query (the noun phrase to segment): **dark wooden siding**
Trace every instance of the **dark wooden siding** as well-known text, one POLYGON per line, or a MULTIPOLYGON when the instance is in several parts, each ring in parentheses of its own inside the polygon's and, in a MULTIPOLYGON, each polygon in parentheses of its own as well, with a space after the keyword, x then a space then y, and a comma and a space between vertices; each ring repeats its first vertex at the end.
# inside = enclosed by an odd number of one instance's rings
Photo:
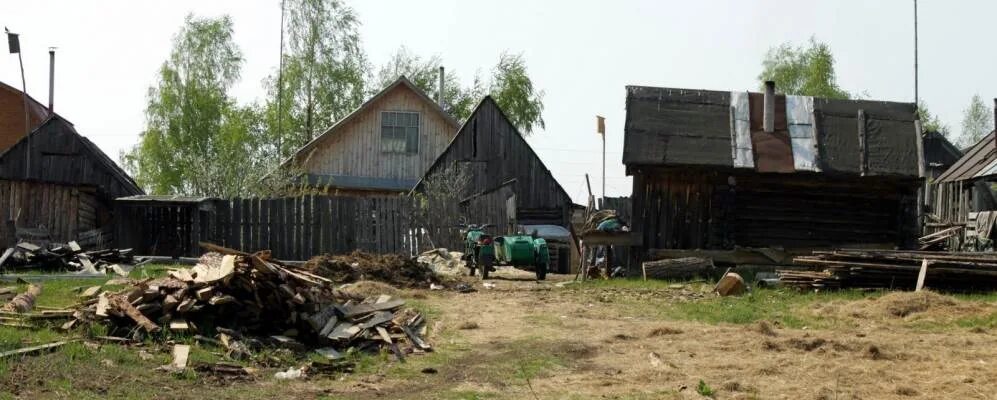
MULTIPOLYGON (((0 209, 3 213, 2 217, 3 223, 0 227, 0 245, 16 243, 17 235, 8 222, 16 219, 15 224, 17 230, 30 231, 47 234, 48 239, 63 243, 73 240, 81 241, 81 233, 109 226, 110 204, 103 202, 96 196, 94 188, 70 186, 35 182, 0 180, 0 209)), ((110 244, 110 235, 100 239, 105 244, 110 244)))
POLYGON ((357 250, 379 253, 392 253, 412 255, 422 249, 412 223, 413 205, 410 198, 397 196, 383 197, 324 196, 310 195, 284 198, 251 198, 194 202, 116 201, 116 211, 119 216, 115 229, 121 247, 134 248, 137 254, 171 256, 199 256, 202 252, 198 242, 205 241, 249 252, 268 249, 278 258, 289 260, 305 260, 317 254, 342 254, 357 250))
POLYGON ((698 249, 731 249, 736 246, 751 247, 782 247, 790 249, 826 248, 853 245, 874 245, 882 247, 902 247, 911 245, 916 232, 916 180, 893 180, 875 177, 833 178, 818 174, 762 174, 739 171, 721 171, 678 169, 638 169, 634 174, 634 207, 633 228, 642 235, 645 248, 698 249))
POLYGON ((32 133, 29 140, 24 138, 0 156, 0 179, 35 181, 58 184, 94 187, 103 198, 110 199, 132 195, 143 194, 130 177, 92 143, 78 134, 70 123, 57 116, 47 120, 32 133), (27 163, 30 158, 30 175, 26 173, 27 163))
MULTIPOLYGON (((470 182, 463 192, 461 198, 470 200, 457 209, 441 204, 429 204, 429 214, 451 218, 432 220, 428 228, 435 244, 440 247, 460 246, 458 232, 453 226, 456 219, 464 217, 467 223, 492 223, 498 227, 493 233, 508 234, 507 220, 513 219, 520 224, 550 224, 568 227, 570 223, 570 198, 519 132, 490 97, 486 97, 478 106, 444 152, 434 163, 423 177, 423 181, 431 180, 454 165, 464 168, 471 174, 470 182), (515 198, 515 215, 507 215, 506 198, 515 198)), ((422 189, 421 181, 417 191, 422 189)))

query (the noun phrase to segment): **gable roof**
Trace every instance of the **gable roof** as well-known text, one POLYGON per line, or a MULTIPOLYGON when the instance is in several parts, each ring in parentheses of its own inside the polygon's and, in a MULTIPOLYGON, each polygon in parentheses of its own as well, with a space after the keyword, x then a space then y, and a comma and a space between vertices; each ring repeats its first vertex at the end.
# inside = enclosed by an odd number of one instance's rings
POLYGON ((75 185, 91 185, 114 197, 145 194, 130 176, 92 142, 77 132, 74 125, 57 114, 53 114, 26 136, 0 154, 0 179, 20 180, 25 179, 24 163, 28 160, 24 157, 29 153, 38 153, 31 161, 31 175, 26 179, 55 183, 75 185), (45 165, 44 167, 37 156, 45 152, 57 155, 68 154, 78 149, 92 163, 81 166, 67 166, 45 165), (76 139, 74 144, 66 138, 76 139), (62 148, 50 148, 46 146, 59 146, 62 148), (29 138, 32 142, 29 149, 29 138))
POLYGON ((300 148, 286 160, 282 164, 283 167, 305 155, 320 143, 335 133, 339 128, 344 126, 369 110, 382 98, 397 88, 401 86, 405 87, 417 94, 420 99, 429 104, 432 104, 430 108, 437 112, 441 117, 455 129, 460 125, 456 119, 447 112, 435 101, 403 75, 359 106, 359 107, 343 118, 336 122, 322 134, 317 136, 300 148))
POLYGON ((952 165, 956 162, 963 156, 963 152, 954 145, 941 133, 937 131, 931 131, 924 134, 924 155, 926 167, 947 167, 952 165))
MULTIPOLYGON (((555 178, 537 154, 525 139, 517 127, 512 122, 491 96, 487 96, 481 100, 461 127, 458 132, 451 140, 446 147, 415 185, 412 189, 413 192, 418 190, 424 183, 427 177, 442 165, 451 153, 455 151, 455 145, 462 136, 468 135, 469 127, 470 123, 476 119, 475 117, 486 108, 495 110, 501 118, 511 129, 514 137, 527 149, 532 157, 536 159, 537 163, 550 178, 553 182, 560 194, 570 203, 571 197, 555 178)), ((484 188, 484 191, 494 190, 505 185, 510 181, 506 180, 501 183, 492 187, 484 188)), ((506 179, 515 180, 515 177, 505 177, 506 179)))
POLYGON ((965 180, 997 174, 997 145, 994 138, 995 132, 991 131, 988 135, 975 144, 957 161, 935 180, 935 183, 952 182, 965 180))
POLYGON ((623 162, 628 165, 693 166, 740 168, 754 168, 761 172, 791 172, 806 171, 858 175, 864 172, 868 175, 918 176, 918 140, 914 124, 914 104, 865 100, 839 100, 797 96, 776 95, 776 134, 761 132, 763 94, 756 93, 634 86, 627 86, 627 96, 623 162), (863 149, 859 140, 858 111, 865 111, 865 167, 861 163, 863 149), (762 165, 780 167, 765 170, 762 165))

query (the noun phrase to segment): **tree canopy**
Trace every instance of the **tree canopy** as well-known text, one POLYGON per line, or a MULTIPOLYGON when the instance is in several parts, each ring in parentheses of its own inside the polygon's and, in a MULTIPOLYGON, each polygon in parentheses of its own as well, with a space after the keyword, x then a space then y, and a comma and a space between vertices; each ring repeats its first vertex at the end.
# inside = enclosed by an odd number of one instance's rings
MULTIPOLYGON (((489 81, 485 83, 477 74, 470 86, 463 86, 453 71, 446 73, 444 79, 444 108, 459 121, 466 120, 477 104, 486 94, 491 95, 523 135, 530 135, 537 129, 543 129, 545 125, 542 115, 543 107, 543 92, 536 89, 528 74, 525 59, 521 54, 503 53, 492 70, 489 81)), ((439 67, 443 64, 441 59, 437 54, 426 59, 414 54, 403 46, 394 54, 389 62, 381 67, 370 89, 375 92, 388 85, 400 76, 404 75, 418 87, 433 98, 437 98, 438 93, 439 67)))
POLYGON ((973 145, 981 140, 994 129, 993 110, 986 105, 979 94, 974 94, 963 114, 962 127, 962 131, 956 143, 958 147, 965 148, 973 145))
POLYGON ((269 94, 266 106, 267 124, 273 146, 281 148, 279 158, 284 158, 360 105, 366 96, 367 62, 360 44, 358 29, 359 23, 353 11, 339 0, 288 0, 286 6, 288 18, 286 28, 287 44, 283 59, 283 73, 276 71, 265 81, 269 94))
POLYGON ((243 60, 241 51, 232 40, 233 27, 230 17, 204 18, 188 15, 181 30, 176 34, 170 55, 160 68, 157 82, 147 91, 146 128, 141 134, 139 143, 124 155, 125 166, 136 178, 139 184, 152 193, 161 194, 228 196, 237 194, 252 182, 243 158, 252 161, 253 157, 240 157, 240 162, 233 162, 233 157, 253 152, 257 145, 255 134, 260 127, 252 107, 239 107, 227 93, 238 79, 243 60))
POLYGON ((769 49, 762 62, 763 70, 758 78, 763 85, 765 81, 776 81, 777 92, 786 94, 811 96, 834 99, 849 99, 852 95, 838 86, 835 71, 835 59, 828 45, 812 37, 807 45, 795 46, 790 43, 785 43, 769 49))

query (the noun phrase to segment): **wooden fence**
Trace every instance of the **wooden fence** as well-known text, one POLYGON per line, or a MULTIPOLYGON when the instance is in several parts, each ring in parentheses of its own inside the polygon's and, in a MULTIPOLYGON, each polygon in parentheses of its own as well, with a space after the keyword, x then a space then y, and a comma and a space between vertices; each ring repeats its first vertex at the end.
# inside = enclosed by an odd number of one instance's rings
POLYGON ((171 201, 118 201, 116 206, 117 222, 116 236, 121 238, 120 246, 134 248, 139 255, 196 256, 202 252, 196 243, 206 241, 245 251, 271 250, 276 258, 288 260, 305 260, 317 254, 342 254, 357 250, 382 253, 414 254, 420 250, 420 230, 414 228, 414 205, 408 197, 364 197, 310 195, 284 198, 254 198, 223 200, 171 201))

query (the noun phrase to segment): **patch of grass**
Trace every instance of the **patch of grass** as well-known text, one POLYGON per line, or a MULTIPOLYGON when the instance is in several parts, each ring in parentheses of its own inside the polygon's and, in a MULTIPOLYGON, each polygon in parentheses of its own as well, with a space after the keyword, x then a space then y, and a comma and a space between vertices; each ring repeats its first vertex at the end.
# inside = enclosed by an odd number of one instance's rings
POLYGON ((707 384, 702 380, 700 380, 697 385, 696 389, 697 393, 703 396, 712 398, 715 394, 715 390, 713 389, 707 384))
POLYGON ((180 268, 189 268, 189 265, 173 264, 147 264, 131 270, 128 277, 135 279, 157 278, 167 276, 170 270, 180 268))
POLYGON ((763 320, 773 321, 790 328, 800 328, 804 326, 823 327, 833 325, 837 322, 830 317, 814 316, 804 310, 815 303, 839 300, 854 300, 870 296, 870 294, 857 291, 843 291, 824 293, 799 293, 790 291, 766 289, 757 289, 750 293, 737 297, 714 297, 691 302, 673 303, 661 310, 664 317, 696 321, 714 324, 724 323, 739 324, 748 324, 763 320))

